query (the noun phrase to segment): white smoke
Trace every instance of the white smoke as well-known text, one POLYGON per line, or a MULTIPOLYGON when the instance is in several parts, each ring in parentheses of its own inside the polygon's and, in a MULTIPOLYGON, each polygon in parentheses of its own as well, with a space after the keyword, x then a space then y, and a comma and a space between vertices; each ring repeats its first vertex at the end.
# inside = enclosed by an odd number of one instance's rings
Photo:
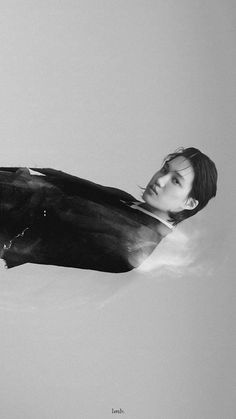
POLYGON ((173 233, 169 234, 156 248, 152 254, 143 262, 137 270, 143 272, 159 271, 163 269, 180 275, 184 271, 193 264, 196 257, 196 252, 198 241, 199 235, 199 231, 191 232, 191 236, 183 231, 176 229, 173 233))

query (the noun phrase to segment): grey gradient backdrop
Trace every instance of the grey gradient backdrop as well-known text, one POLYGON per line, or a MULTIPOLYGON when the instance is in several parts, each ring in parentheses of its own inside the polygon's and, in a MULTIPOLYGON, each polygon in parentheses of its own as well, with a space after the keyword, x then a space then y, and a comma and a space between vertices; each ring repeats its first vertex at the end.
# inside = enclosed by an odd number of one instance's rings
POLYGON ((0 127, 1 165, 39 166, 58 168, 99 183, 122 188, 139 198, 138 185, 145 185, 161 163, 163 156, 180 146, 196 146, 211 156, 219 170, 218 196, 205 210, 183 224, 162 243, 140 270, 118 275, 29 264, 7 271, 1 266, 0 281, 0 417, 4 419, 24 419, 65 418, 106 419, 116 417, 111 408, 124 410, 123 416, 130 419, 232 419, 236 418, 235 401, 235 311, 233 306, 235 263, 235 154, 236 56, 235 1, 153 0, 109 0, 13 1, 0 1, 0 127))

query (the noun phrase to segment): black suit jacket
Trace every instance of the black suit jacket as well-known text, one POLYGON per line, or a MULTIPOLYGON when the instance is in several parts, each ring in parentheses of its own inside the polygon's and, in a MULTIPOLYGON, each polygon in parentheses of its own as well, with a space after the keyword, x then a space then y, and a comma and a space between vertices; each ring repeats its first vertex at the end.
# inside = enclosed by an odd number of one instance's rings
POLYGON ((159 221, 150 216, 132 208, 131 204, 136 201, 134 197, 120 189, 103 186, 54 169, 32 169, 43 175, 31 174, 27 168, 5 168, 0 168, 0 240, 1 252, 0 257, 4 259, 8 268, 29 262, 35 263, 66 266, 110 272, 125 272, 137 267, 149 256, 163 237, 171 230, 159 221))

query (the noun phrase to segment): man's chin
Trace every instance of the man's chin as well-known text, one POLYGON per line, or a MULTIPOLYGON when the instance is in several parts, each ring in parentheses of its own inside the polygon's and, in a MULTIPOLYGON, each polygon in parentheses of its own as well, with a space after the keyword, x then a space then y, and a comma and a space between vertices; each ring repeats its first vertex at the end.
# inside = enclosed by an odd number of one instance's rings
POLYGON ((156 201, 157 200, 153 200, 152 196, 150 196, 150 194, 144 192, 142 198, 145 203, 146 208, 150 211, 155 213, 156 212, 163 213, 168 212, 164 209, 160 208, 160 207, 156 201))
POLYGON ((150 196, 148 192, 146 191, 148 190, 145 190, 142 196, 142 198, 145 202, 145 203, 149 204, 150 200, 150 196))
POLYGON ((153 195, 155 194, 153 192, 153 194, 146 190, 145 190, 142 197, 145 202, 150 205, 154 205, 155 207, 155 202, 157 197, 153 195))

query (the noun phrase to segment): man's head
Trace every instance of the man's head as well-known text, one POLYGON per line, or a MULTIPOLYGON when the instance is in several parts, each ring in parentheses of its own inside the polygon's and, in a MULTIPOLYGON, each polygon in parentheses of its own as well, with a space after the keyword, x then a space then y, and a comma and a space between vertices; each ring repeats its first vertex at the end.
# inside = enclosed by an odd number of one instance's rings
POLYGON ((204 154, 197 149, 192 148, 180 149, 174 153, 168 155, 165 159, 162 168, 152 178, 148 184, 143 194, 143 198, 147 205, 153 212, 157 212, 161 215, 168 215, 169 220, 173 222, 173 224, 177 224, 187 218, 191 217, 207 205, 208 201, 216 195, 217 185, 217 171, 214 163, 204 154))

